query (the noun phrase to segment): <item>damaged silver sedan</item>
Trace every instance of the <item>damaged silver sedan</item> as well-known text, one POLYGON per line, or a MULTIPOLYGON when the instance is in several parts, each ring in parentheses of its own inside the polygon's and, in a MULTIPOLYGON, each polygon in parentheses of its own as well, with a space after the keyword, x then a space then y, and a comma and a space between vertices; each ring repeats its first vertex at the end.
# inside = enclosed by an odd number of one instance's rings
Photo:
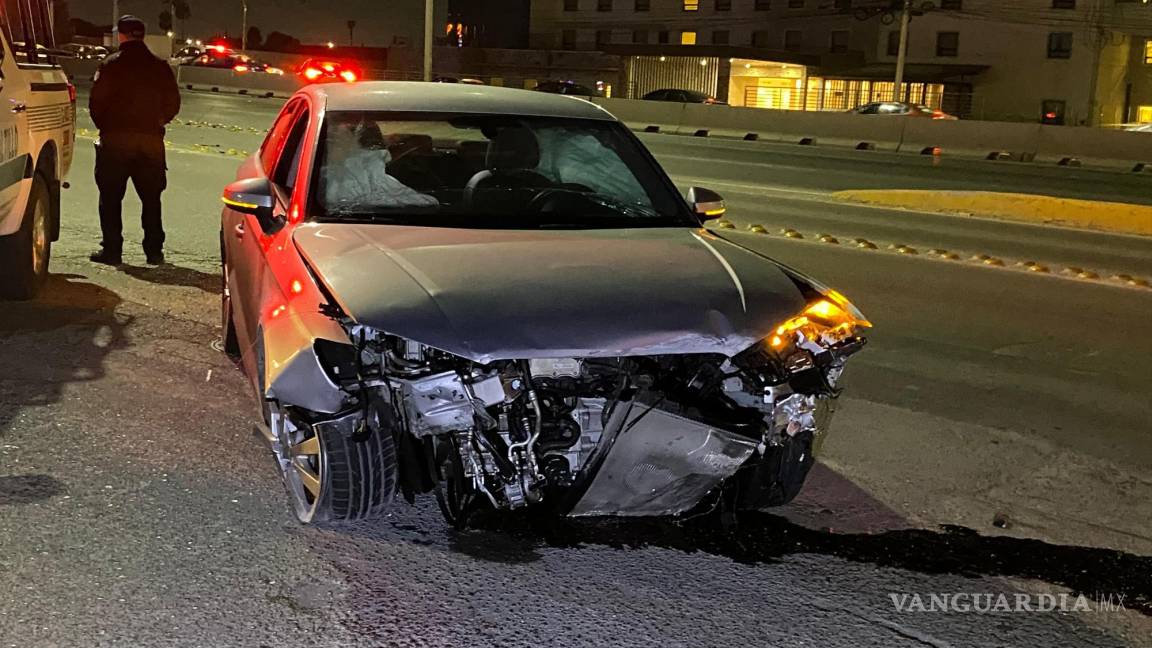
POLYGON ((429 84, 372 83, 306 88, 289 101, 258 152, 225 191, 221 238, 225 280, 223 315, 227 349, 239 356, 258 396, 264 428, 301 522, 365 519, 388 511, 398 491, 408 499, 433 491, 448 522, 462 528, 477 511, 545 507, 559 515, 661 516, 682 514, 713 500, 746 509, 784 504, 799 493, 824 433, 846 359, 862 347, 866 318, 840 294, 741 245, 743 234, 702 228, 725 210, 719 195, 693 188, 685 200, 639 141, 610 114, 583 100, 512 90, 429 84))

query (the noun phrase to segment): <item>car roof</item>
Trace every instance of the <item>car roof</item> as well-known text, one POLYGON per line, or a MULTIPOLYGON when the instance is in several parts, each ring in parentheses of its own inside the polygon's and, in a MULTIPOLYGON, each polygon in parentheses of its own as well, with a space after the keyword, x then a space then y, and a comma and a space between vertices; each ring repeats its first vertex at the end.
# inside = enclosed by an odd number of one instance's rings
POLYGON ((306 90, 314 93, 325 102, 327 110, 491 114, 616 121, 615 117, 597 105, 579 98, 524 90, 479 85, 384 81, 349 84, 328 84, 313 86, 306 90))

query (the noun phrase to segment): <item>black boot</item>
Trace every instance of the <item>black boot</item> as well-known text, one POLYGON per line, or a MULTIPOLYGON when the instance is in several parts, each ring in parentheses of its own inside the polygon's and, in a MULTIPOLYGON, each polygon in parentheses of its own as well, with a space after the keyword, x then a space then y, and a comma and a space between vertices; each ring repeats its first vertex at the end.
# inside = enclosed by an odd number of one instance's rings
POLYGON ((113 253, 105 249, 101 249, 91 254, 89 258, 92 262, 105 265, 114 266, 118 266, 122 264, 122 255, 119 253, 113 253))
POLYGON ((165 264, 165 257, 163 252, 146 253, 146 260, 149 265, 159 266, 165 264))

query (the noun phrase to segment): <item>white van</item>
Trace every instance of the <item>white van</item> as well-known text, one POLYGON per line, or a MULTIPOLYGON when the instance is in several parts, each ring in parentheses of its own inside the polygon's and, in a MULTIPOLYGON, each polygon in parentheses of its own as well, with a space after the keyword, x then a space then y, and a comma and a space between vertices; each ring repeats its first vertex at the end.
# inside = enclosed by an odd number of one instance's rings
POLYGON ((54 46, 51 0, 0 0, 0 30, 2 34, 0 69, 0 299, 29 299, 35 296, 47 278, 52 243, 60 237, 60 190, 71 164, 75 145, 76 91, 50 53, 54 46))

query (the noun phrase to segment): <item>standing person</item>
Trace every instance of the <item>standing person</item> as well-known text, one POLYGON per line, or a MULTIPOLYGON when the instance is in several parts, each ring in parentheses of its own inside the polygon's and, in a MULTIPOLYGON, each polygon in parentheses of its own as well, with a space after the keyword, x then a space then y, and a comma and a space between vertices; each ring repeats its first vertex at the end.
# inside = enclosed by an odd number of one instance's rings
POLYGON ((100 192, 99 212, 102 235, 101 249, 90 256, 93 262, 110 265, 121 265, 123 246, 122 223, 122 202, 130 179, 142 203, 143 246, 149 265, 164 264, 164 237, 161 196, 167 185, 164 139, 165 127, 179 112, 181 100, 176 79, 168 63, 152 54, 144 42, 147 26, 139 19, 128 14, 118 21, 120 48, 118 52, 106 58, 97 73, 89 102, 91 116, 101 135, 96 145, 96 182, 100 192))

